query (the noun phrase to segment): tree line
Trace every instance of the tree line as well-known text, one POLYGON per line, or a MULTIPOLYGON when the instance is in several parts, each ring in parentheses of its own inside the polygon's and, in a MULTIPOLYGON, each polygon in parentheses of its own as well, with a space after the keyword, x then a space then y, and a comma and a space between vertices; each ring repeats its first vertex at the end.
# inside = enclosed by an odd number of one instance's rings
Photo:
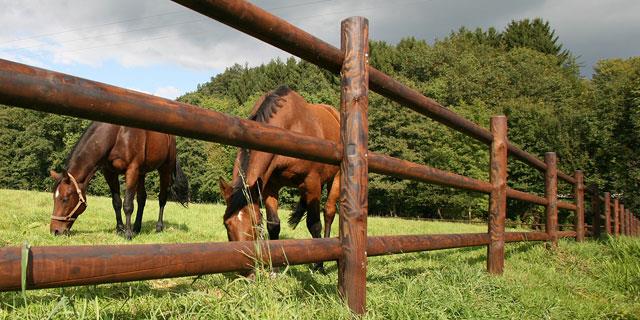
MULTIPOLYGON (((557 151, 560 170, 571 174, 576 167, 585 171, 587 181, 624 199, 628 208, 639 208, 640 199, 634 195, 640 183, 640 57, 600 60, 595 67, 592 79, 580 77, 578 59, 561 45, 548 23, 540 19, 512 21, 503 31, 462 28, 431 44, 421 39, 407 38, 393 44, 380 41, 370 41, 370 64, 437 101, 458 114, 486 128, 492 115, 503 114, 508 116, 510 141, 540 158, 548 151, 557 151)), ((488 181, 488 147, 372 92, 369 106, 370 150, 482 180, 488 181)), ((48 176, 49 169, 62 170, 66 157, 89 122, 84 120, 3 106, 0 110, 0 136, 4 145, 0 150, 0 188, 47 190, 52 186, 48 176)), ((309 102, 327 104, 339 108, 340 94, 338 77, 307 62, 291 58, 284 61, 277 59, 256 68, 235 64, 177 100, 244 118, 260 95, 284 83, 298 92, 309 102)), ((369 209, 370 214, 456 218, 483 218, 487 215, 488 197, 482 194, 370 174, 369 209)), ((192 200, 198 202, 220 202, 221 196, 216 183, 219 175, 229 180, 237 148, 178 137, 179 160, 190 180, 192 200)), ((544 175, 513 158, 509 163, 509 186, 517 189, 538 194, 544 193, 544 175)), ((536 222, 542 217, 543 207, 517 201, 508 201, 509 218, 536 222)), ((89 193, 108 196, 108 189, 102 176, 93 180, 89 193)), ((297 193, 284 190, 284 203, 293 203, 297 193)), ((572 195, 571 186, 560 182, 560 195, 572 195)), ((147 182, 152 190, 158 190, 158 178, 150 177, 147 182)), ((562 212, 560 219, 571 219, 570 212, 562 212)))

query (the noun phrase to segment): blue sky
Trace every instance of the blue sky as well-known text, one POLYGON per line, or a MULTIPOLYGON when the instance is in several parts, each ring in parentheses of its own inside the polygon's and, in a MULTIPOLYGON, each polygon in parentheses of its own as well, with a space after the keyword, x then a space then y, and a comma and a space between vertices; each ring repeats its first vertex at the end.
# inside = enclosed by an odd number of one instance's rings
MULTIPOLYGON (((257 65, 278 57, 286 59, 288 54, 171 2, 163 0, 94 0, 90 1, 70 0, 0 0, 0 58, 33 65, 172 99, 191 90, 234 63, 257 65)), ((464 25, 470 28, 492 26, 501 29, 514 19, 541 17, 549 21, 564 46, 576 54, 583 65, 582 74, 589 77, 597 59, 640 55, 640 1, 626 0, 599 1, 593 0, 568 0, 546 1, 510 0, 477 1, 473 0, 398 0, 391 2, 384 0, 359 1, 355 0, 262 0, 255 3, 322 39, 338 46, 340 20, 351 15, 361 15, 370 18, 370 38, 395 43, 403 37, 412 36, 431 42, 464 25)))

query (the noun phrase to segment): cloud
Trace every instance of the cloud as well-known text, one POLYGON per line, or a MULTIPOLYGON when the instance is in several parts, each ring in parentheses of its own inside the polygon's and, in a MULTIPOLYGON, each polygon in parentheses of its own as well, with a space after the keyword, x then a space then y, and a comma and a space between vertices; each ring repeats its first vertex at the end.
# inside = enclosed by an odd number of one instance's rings
MULTIPOLYGON (((126 67, 174 65, 195 70, 221 70, 235 63, 256 65, 277 57, 285 58, 290 55, 170 1, 146 0, 130 1, 126 0, 98 1, 62 0, 53 1, 35 0, 18 3, 12 0, 0 0, 0 19, 5 27, 0 30, 0 57, 40 65, 48 61, 60 64, 78 64, 99 67, 112 60, 126 67)), ((502 0, 488 1, 462 0, 455 1, 435 0, 398 0, 391 2, 384 0, 300 0, 296 2, 281 0, 262 0, 255 3, 335 46, 339 45, 340 20, 352 15, 361 15, 370 18, 370 38, 394 43, 403 37, 412 36, 432 41, 437 38, 442 38, 462 26, 473 28, 495 26, 501 29, 511 20, 527 17, 541 17, 549 20, 563 43, 589 65, 599 58, 636 55, 640 50, 640 42, 630 40, 640 37, 640 20, 636 17, 640 9, 640 3, 632 0, 618 0, 603 2, 592 0, 543 1, 502 0)))
POLYGON ((167 86, 165 87, 161 87, 156 89, 153 95, 173 100, 174 99, 175 99, 182 94, 181 90, 175 87, 171 86, 167 86))

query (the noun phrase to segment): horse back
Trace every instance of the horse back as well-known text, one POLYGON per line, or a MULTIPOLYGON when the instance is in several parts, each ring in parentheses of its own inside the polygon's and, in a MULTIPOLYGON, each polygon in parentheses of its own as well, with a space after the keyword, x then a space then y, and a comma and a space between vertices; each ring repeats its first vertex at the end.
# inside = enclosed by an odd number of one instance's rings
POLYGON ((115 143, 109 155, 108 159, 112 166, 118 171, 122 172, 126 171, 128 167, 135 166, 143 172, 152 171, 169 162, 175 163, 175 137, 162 133, 135 128, 121 126, 119 130, 115 143))

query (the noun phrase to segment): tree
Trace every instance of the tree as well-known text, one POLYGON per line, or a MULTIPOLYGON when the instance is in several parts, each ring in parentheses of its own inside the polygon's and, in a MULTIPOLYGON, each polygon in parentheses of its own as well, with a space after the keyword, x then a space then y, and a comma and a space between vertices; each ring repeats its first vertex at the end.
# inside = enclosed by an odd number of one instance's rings
POLYGON ((515 21, 511 21, 502 34, 501 41, 507 49, 519 48, 523 47, 528 48, 547 54, 557 56, 559 65, 565 64, 571 60, 571 53, 567 50, 562 48, 563 46, 558 41, 558 36, 555 35, 555 31, 551 29, 548 21, 544 21, 540 18, 536 18, 532 20, 526 19, 515 21))

